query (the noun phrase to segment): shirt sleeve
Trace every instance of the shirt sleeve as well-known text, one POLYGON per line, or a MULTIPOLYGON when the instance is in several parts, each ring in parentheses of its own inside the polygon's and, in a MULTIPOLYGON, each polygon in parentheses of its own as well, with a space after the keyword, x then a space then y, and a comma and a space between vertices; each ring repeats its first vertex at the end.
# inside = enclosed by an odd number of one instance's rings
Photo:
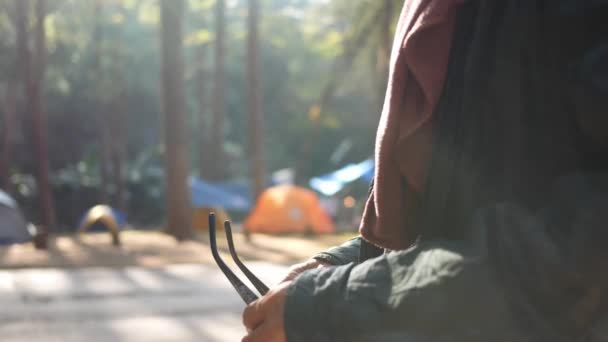
MULTIPOLYGON (((306 271, 294 280, 288 291, 285 309, 285 328, 288 341, 398 341, 443 341, 443 337, 451 341, 456 331, 462 335, 475 334, 477 326, 471 326, 471 322, 483 322, 493 315, 487 309, 488 305, 499 312, 502 304, 500 297, 491 292, 492 286, 488 286, 488 277, 478 261, 467 258, 452 250, 441 248, 425 248, 421 245, 407 251, 392 252, 359 264, 355 263, 306 271)), ((504 318, 491 320, 491 322, 505 322, 504 318)))
POLYGON ((325 251, 318 254, 313 257, 314 259, 328 263, 332 265, 345 265, 354 262, 358 261, 362 238, 359 236, 354 238, 347 241, 341 245, 333 247, 325 251))

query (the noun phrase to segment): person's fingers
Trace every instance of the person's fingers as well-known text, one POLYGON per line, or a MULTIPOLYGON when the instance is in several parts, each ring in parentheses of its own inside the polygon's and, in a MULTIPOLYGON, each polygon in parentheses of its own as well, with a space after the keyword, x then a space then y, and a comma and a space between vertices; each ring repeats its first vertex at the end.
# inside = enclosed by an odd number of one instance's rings
POLYGON ((289 281, 293 280, 296 276, 305 270, 310 268, 315 267, 312 261, 308 261, 306 262, 300 263, 293 265, 289 268, 288 273, 282 282, 289 281))
POLYGON ((296 276, 302 272, 302 271, 297 268, 290 270, 289 271, 282 281, 279 283, 281 283, 294 280, 296 276))
POLYGON ((284 283, 285 282, 294 280, 299 274, 307 270, 327 266, 331 266, 331 264, 314 259, 310 259, 310 260, 291 266, 288 273, 280 283, 284 283))
POLYGON ((260 305, 259 301, 255 301, 246 307, 243 313, 242 320, 243 318, 243 323, 247 330, 248 331, 254 330, 256 328, 263 322, 265 316, 262 309, 262 305, 260 305))
POLYGON ((275 324, 268 322, 264 322, 263 324, 243 338, 241 342, 285 342, 285 337, 280 328, 275 324))
POLYGON ((263 324, 248 334, 247 336, 243 337, 242 342, 271 342, 272 333, 273 333, 272 329, 269 328, 267 324, 263 324))
POLYGON ((263 297, 246 308, 243 313, 243 322, 249 334, 242 340, 246 342, 285 342, 285 337, 284 324, 283 320, 284 308, 288 289, 291 283, 284 283, 273 288, 263 297))

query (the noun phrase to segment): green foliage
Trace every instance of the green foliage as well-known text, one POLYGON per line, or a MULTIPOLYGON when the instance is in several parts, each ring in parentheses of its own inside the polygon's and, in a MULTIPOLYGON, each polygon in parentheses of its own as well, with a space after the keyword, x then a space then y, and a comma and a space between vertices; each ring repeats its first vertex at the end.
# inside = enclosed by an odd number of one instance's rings
MULTIPOLYGON (((358 161, 370 156, 380 109, 377 105, 374 62, 370 57, 379 44, 378 30, 373 19, 384 1, 374 0, 351 1, 347 0, 263 0, 261 15, 261 61, 267 166, 269 171, 296 166, 303 155, 303 146, 314 139, 313 149, 304 161, 303 176, 307 178, 329 171, 347 162, 358 161), (325 86, 338 79, 335 91, 316 118, 309 114, 320 105, 325 86), (339 158, 330 158, 343 141, 350 142, 339 158), (356 58, 352 63, 342 63, 352 49, 356 58), (366 41, 361 46, 349 46, 358 41, 366 41)), ((48 38, 48 63, 46 97, 49 125, 51 165, 57 179, 62 177, 95 186, 98 182, 97 158, 100 151, 99 119, 108 121, 110 111, 117 110, 116 102, 121 96, 126 99, 124 105, 127 158, 129 162, 130 182, 136 183, 143 167, 160 169, 160 159, 143 164, 136 162, 161 142, 160 112, 159 15, 158 0, 102 0, 101 12, 94 11, 95 0, 55 0, 50 2, 50 12, 46 22, 48 38), (96 24, 101 32, 95 37, 96 24)), ((248 146, 246 73, 247 0, 227 1, 226 114, 226 134, 225 149, 229 156, 229 177, 248 178, 247 150, 248 146)), ((184 32, 185 68, 188 111, 192 119, 193 166, 199 165, 196 159, 200 156, 197 135, 210 132, 199 132, 194 128, 199 117, 195 72, 202 68, 207 78, 206 106, 203 110, 209 119, 212 113, 214 18, 214 0, 189 0, 184 32), (194 52, 202 48, 205 52, 205 65, 197 65, 194 52)), ((0 6, 0 81, 14 77, 14 36, 9 9, 0 6)), ((27 159, 27 141, 20 147, 19 171, 31 174, 33 161, 27 159)))

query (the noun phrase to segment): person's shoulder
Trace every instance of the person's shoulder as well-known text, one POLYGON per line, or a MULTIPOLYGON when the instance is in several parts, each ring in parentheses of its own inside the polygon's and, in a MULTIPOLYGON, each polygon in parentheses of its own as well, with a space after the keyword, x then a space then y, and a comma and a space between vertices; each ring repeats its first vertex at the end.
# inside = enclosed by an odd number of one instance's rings
POLYGON ((486 265, 484 259, 473 249, 471 244, 466 241, 440 240, 431 240, 418 243, 407 251, 391 252, 386 255, 387 261, 393 271, 402 274, 392 277, 405 279, 412 287, 420 287, 424 284, 450 282, 457 277, 461 280, 469 279, 474 282, 486 277, 486 265))

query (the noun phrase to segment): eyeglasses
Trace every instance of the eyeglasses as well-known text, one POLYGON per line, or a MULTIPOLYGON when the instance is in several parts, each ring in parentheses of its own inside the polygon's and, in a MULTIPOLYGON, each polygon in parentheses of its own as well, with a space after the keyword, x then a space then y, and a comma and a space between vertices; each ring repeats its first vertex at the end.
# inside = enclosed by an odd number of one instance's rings
MULTIPOLYGON (((216 233, 216 221, 214 212, 209 214, 209 228, 210 246, 213 257, 216 263, 240 296, 244 300, 247 305, 258 299, 258 296, 246 285, 237 277, 221 258, 217 248, 216 233)), ((229 221, 224 221, 224 227, 230 253, 235 263, 250 281, 262 296, 268 292, 269 288, 252 273, 241 261, 236 252, 232 236, 231 225, 229 221)))

